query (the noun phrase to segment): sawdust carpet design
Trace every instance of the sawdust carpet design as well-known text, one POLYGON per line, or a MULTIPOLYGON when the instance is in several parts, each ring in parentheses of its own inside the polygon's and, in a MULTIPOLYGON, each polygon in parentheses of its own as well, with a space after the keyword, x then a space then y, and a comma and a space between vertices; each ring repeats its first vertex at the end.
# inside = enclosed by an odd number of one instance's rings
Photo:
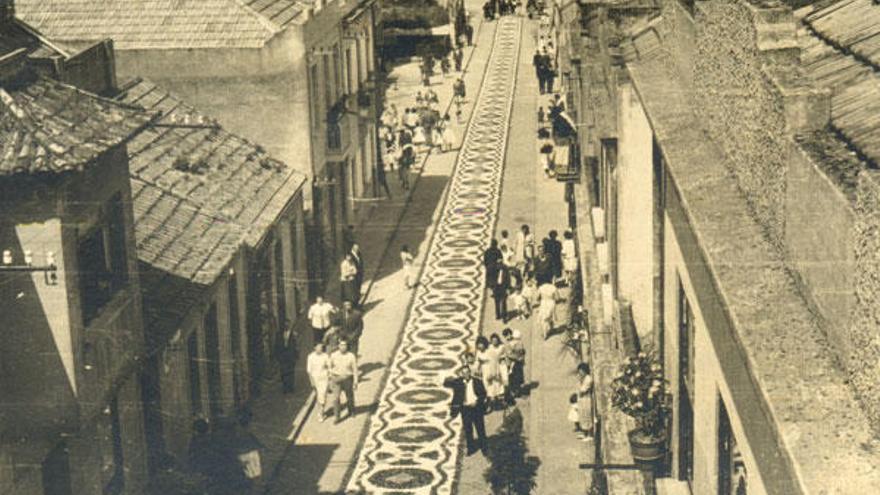
POLYGON ((485 75, 480 88, 471 88, 471 94, 478 93, 475 109, 458 156, 445 205, 429 247, 426 262, 402 336, 369 428, 348 488, 352 491, 373 494, 452 494, 459 454, 461 420, 448 418, 450 391, 442 386, 442 380, 456 370, 462 350, 476 337, 484 302, 481 256, 492 235, 496 220, 516 75, 522 26, 519 18, 505 17, 499 21, 485 75))

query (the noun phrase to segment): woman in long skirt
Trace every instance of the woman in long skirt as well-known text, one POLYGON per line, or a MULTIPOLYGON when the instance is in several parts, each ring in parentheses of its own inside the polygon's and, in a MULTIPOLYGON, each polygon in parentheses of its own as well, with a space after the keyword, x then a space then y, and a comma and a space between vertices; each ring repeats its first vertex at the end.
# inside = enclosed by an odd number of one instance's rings
POLYGON ((552 284, 546 283, 538 287, 539 299, 539 305, 537 313, 538 316, 537 321, 542 332, 543 339, 546 340, 553 328, 554 315, 554 311, 556 303, 556 289, 552 284))
POLYGON ((404 276, 405 283, 407 290, 415 287, 417 283, 416 278, 416 273, 414 265, 414 256, 410 253, 407 245, 403 245, 401 248, 400 255, 404 276))

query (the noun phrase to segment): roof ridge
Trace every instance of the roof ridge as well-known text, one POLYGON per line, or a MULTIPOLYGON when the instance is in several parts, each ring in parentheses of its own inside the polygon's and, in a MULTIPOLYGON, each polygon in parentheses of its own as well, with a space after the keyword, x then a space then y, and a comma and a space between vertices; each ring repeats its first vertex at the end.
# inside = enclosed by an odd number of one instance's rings
POLYGON ((283 27, 278 25, 246 3, 242 0, 230 0, 231 2, 236 4, 245 11, 257 19, 265 27, 271 31, 273 36, 283 31, 283 27))

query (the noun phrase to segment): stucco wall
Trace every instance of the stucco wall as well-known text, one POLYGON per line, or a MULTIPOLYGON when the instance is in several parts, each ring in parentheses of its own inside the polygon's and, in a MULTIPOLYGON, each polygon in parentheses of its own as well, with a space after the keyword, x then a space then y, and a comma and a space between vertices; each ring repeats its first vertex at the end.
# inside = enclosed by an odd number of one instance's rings
POLYGON ((867 413, 876 427, 880 422, 880 367, 876 366, 880 358, 880 278, 880 178, 877 171, 865 172, 860 174, 856 194, 855 239, 855 275, 854 279, 855 303, 848 335, 852 348, 847 360, 853 384, 867 413))
POLYGON ((617 199, 619 220, 617 224, 618 248, 618 296, 628 299, 632 303, 633 315, 638 333, 644 339, 653 330, 653 215, 653 132, 632 85, 622 85, 619 95, 620 108, 619 117, 619 166, 617 170, 617 199))
POLYGON ((848 356, 852 350, 852 342, 848 335, 851 315, 855 298, 853 287, 855 272, 854 226, 855 219, 851 203, 805 153, 797 146, 792 145, 787 184, 785 214, 786 223, 785 240, 788 261, 796 270, 800 278, 802 290, 806 290, 824 319, 829 339, 836 347, 840 356, 848 356))
POLYGON ((784 105, 782 96, 761 68, 766 61, 757 46, 757 31, 752 11, 741 0, 727 1, 697 2, 696 13, 697 34, 694 72, 695 108, 706 126, 710 136, 724 151, 753 212, 777 248, 782 246, 784 231, 785 177, 787 165, 787 141, 784 105))

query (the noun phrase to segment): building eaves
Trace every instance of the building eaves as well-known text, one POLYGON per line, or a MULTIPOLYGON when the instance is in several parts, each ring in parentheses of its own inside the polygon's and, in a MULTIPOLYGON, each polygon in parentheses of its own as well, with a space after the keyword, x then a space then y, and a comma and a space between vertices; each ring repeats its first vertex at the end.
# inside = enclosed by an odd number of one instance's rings
POLYGON ((761 408, 772 418, 785 454, 790 460, 777 459, 762 463, 762 478, 772 477, 774 483, 786 482, 776 475, 789 468, 796 478, 791 493, 871 493, 880 483, 880 461, 870 450, 875 443, 869 423, 832 354, 830 345, 789 276, 778 254, 763 237, 762 231, 750 214, 745 200, 725 165, 725 156, 704 134, 682 85, 670 73, 662 50, 650 49, 647 56, 632 55, 637 51, 629 46, 630 57, 626 66, 662 150, 673 187, 680 196, 688 223, 696 238, 697 249, 711 275, 711 282, 721 297, 723 311, 731 326, 738 351, 748 361, 748 372, 760 395, 761 408))
POLYGON ((100 2, 89 0, 16 0, 16 11, 18 16, 55 43, 77 46, 110 38, 119 50, 210 49, 237 48, 262 48, 271 39, 283 30, 302 8, 291 0, 104 0, 100 2))

